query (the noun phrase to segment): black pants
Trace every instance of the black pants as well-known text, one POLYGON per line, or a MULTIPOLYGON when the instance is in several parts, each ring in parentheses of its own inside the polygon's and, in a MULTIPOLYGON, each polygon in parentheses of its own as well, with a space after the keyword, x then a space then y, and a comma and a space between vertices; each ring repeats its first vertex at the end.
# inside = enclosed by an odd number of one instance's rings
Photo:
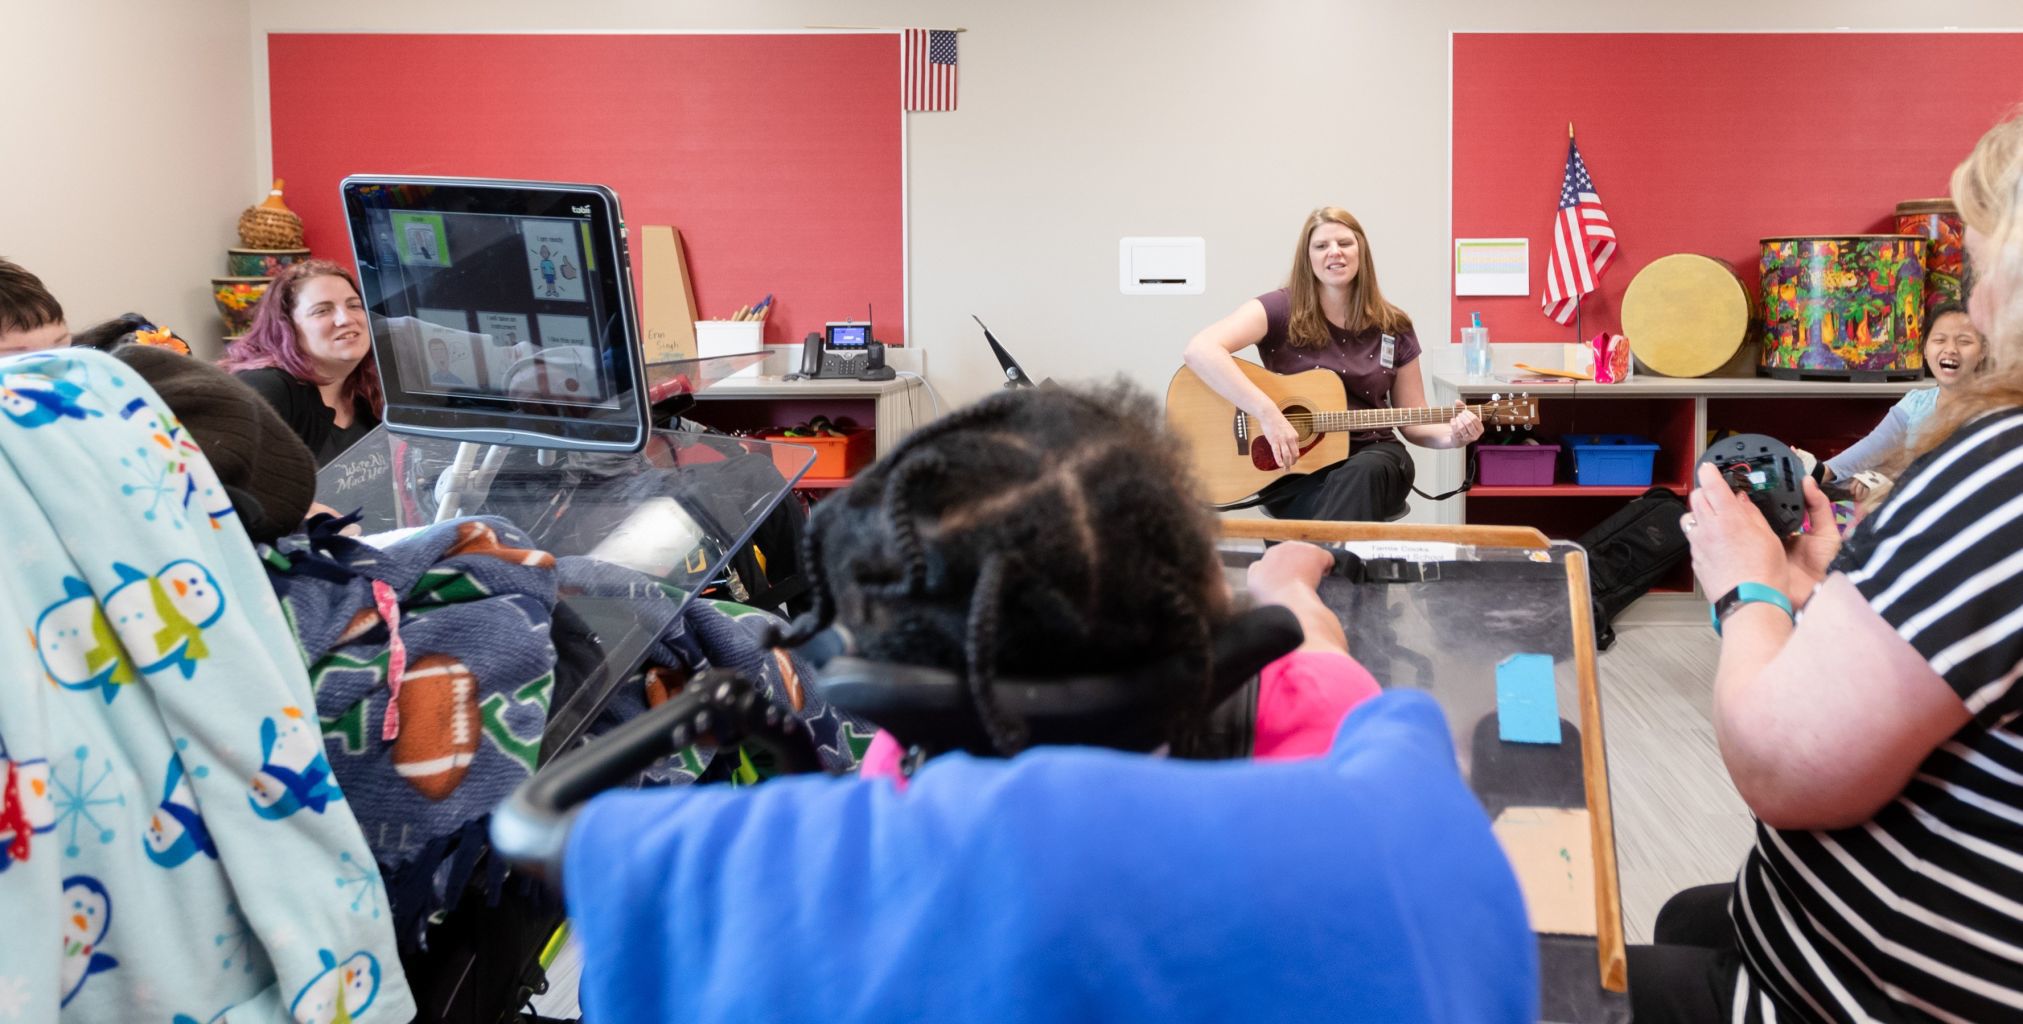
POLYGON ((1262 493, 1263 506, 1274 518, 1331 521, 1387 521, 1405 509, 1415 474, 1414 462, 1401 441, 1389 440, 1355 444, 1349 459, 1321 471, 1276 482, 1262 493))
POLYGON ((1730 1021, 1738 976, 1744 965, 1727 907, 1736 889, 1734 883, 1692 887, 1673 896, 1659 912, 1654 929, 1655 945, 1631 946, 1627 952, 1629 991, 1635 1023, 1688 1024, 1730 1021))

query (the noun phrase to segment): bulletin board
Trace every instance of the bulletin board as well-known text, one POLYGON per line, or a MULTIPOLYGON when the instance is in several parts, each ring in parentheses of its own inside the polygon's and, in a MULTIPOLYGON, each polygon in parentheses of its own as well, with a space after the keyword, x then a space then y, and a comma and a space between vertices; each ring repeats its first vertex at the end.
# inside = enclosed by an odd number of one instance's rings
POLYGON ((771 293, 776 302, 765 328, 768 343, 795 343, 830 320, 859 319, 871 308, 881 341, 905 342, 904 143, 897 33, 810 33, 774 34, 269 34, 268 58, 273 167, 316 255, 351 263, 338 182, 353 173, 544 179, 604 184, 618 192, 628 226, 669 223, 680 230, 700 316, 721 319, 771 293))
POLYGON ((1452 233, 1455 238, 1529 237, 1532 287, 1527 297, 1453 297, 1453 324, 1479 310, 1493 341, 1575 341, 1574 327, 1557 325, 1539 311, 1571 120, 1599 196, 1618 234, 1619 248, 1597 291, 1582 302, 1585 334, 1620 330, 1620 297, 1641 267, 1670 253, 1692 252, 1725 260, 1755 295, 1762 236, 1893 231, 1897 202, 1945 195, 1950 172, 1983 133, 2023 97, 2014 68, 2023 66, 2023 33, 1894 33, 1455 33, 1452 38, 1452 233))

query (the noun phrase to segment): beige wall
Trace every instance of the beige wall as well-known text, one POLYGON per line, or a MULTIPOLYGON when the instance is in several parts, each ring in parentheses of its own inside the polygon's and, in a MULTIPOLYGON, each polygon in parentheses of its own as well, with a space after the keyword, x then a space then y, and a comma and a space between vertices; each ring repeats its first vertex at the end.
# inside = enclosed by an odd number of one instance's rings
MULTIPOLYGON (((1904 3, 1707 1, 1696 5, 1595 2, 1260 0, 945 2, 594 2, 566 9, 540 0, 350 0, 338 5, 252 0, 253 35, 276 30, 646 30, 802 27, 811 24, 963 26, 960 111, 909 117, 909 225, 912 337, 928 351, 931 375, 949 400, 969 400, 995 385, 996 367, 968 315, 980 314, 1033 374, 1061 377, 1124 374, 1161 391, 1190 333, 1283 278, 1300 218, 1321 201, 1344 204, 1365 220, 1388 293, 1414 315, 1428 343, 1448 341, 1448 33, 1457 29, 1713 29, 1938 27, 1904 3), (1202 297, 1122 296, 1116 287, 1116 248, 1122 235, 1205 235, 1209 286, 1202 297)), ((2003 3, 1948 3, 1945 25, 2023 25, 2023 9, 2003 3)))
MULTIPOLYGON (((1386 0, 1165 0, 980 2, 644 0, 558 5, 546 0, 360 0, 314 4, 280 0, 215 0, 209 20, 182 13, 187 5, 71 0, 91 13, 44 13, 45 4, 0 0, 30 11, 32 69, 48 104, 32 112, 38 148, 62 173, 12 166, 0 171, 0 250, 45 267, 82 314, 172 299, 183 309, 221 255, 236 214, 267 180, 264 34, 270 31, 701 30, 848 24, 963 26, 960 111, 909 118, 909 229, 912 338, 928 353, 931 376, 949 401, 972 399, 996 385, 996 367, 968 315, 980 314, 1034 374, 1066 378, 1123 374, 1161 391, 1189 334, 1283 276, 1299 219, 1314 204, 1336 202, 1358 212, 1368 228, 1388 293, 1414 316, 1436 359, 1448 356, 1448 41, 1451 30, 1682 30, 1991 28, 2023 24, 2014 0, 1921 7, 1894 2, 1704 0, 1696 5, 1586 0, 1386 0), (1123 297, 1115 285, 1119 236, 1201 234, 1208 242, 1208 291, 1200 297, 1123 297), (101 53, 162 55, 156 74, 98 72, 60 89, 79 38, 101 53), (103 240, 144 230, 166 248, 130 257, 124 279, 98 272, 103 240), (148 138, 165 172, 113 160, 112 139, 148 138)), ((333 132, 371 131, 366 118, 333 132)))
POLYGON ((241 209, 263 196, 252 169, 254 80, 247 53, 249 0, 0 0, 0 254, 35 271, 63 305, 74 330, 129 310, 144 313, 172 327, 207 353, 215 351, 222 327, 209 297, 209 276, 226 274, 226 248, 235 244, 235 221, 241 209))

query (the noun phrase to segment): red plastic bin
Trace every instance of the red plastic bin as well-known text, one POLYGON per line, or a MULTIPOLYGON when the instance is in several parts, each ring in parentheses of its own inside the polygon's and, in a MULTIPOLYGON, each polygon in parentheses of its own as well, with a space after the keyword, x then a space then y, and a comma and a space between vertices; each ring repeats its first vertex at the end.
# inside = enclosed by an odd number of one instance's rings
MULTIPOLYGON (((816 449, 816 457, 804 476, 809 480, 817 480, 847 478, 872 461, 875 448, 875 433, 868 429, 850 429, 841 436, 797 437, 773 434, 764 435, 759 439, 770 442, 807 446, 816 449)), ((803 456, 792 449, 775 449, 773 453, 776 463, 783 474, 790 473, 803 456)))
POLYGON ((1481 445, 1476 448, 1477 470, 1477 486, 1538 486, 1554 484, 1558 454, 1561 447, 1557 444, 1519 444, 1515 445, 1481 445))

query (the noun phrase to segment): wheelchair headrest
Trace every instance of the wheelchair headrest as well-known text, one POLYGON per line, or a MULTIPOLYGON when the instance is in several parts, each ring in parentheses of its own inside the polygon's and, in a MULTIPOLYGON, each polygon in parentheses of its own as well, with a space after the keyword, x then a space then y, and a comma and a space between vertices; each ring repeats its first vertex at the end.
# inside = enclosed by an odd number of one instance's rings
MULTIPOLYGON (((1178 654, 1126 672, 1033 678, 1000 675, 991 689, 993 700, 1006 714, 1025 724, 1033 744, 1099 746, 1129 750, 1151 750, 1168 741, 1174 695, 1198 670, 1178 654)), ((988 754, 993 748, 959 672, 935 667, 869 660, 857 655, 854 639, 845 627, 833 626, 801 645, 797 652, 818 668, 814 688, 823 701, 881 726, 905 744, 936 752, 959 749, 988 754)), ((1304 638, 1296 617, 1283 607, 1252 608, 1233 617, 1212 639, 1212 686, 1208 706, 1219 705, 1266 665, 1299 645, 1304 638)))

